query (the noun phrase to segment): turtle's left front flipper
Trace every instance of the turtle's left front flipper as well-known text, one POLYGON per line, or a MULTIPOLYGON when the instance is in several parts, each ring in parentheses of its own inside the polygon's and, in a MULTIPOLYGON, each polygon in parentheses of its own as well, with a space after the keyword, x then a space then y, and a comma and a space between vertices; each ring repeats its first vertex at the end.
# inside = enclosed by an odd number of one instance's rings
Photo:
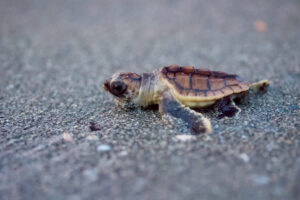
POLYGON ((190 109, 190 108, 186 107, 180 103, 172 97, 169 92, 165 92, 159 104, 159 111, 164 114, 168 114, 176 118, 180 118, 181 119, 186 123, 187 123, 193 133, 196 134, 204 133, 208 133, 212 132, 211 125, 210 121, 202 115, 202 114, 190 109))

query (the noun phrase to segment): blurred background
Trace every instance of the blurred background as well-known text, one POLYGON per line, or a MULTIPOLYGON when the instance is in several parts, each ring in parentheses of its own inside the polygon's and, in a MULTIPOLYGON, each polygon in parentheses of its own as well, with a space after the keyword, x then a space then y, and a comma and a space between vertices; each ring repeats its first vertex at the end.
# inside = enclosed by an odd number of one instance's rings
POLYGON ((50 0, 0 0, 0 199, 197 199, 298 199, 300 183, 299 136, 300 63, 299 59, 300 45, 300 2, 296 0, 184 0, 145 1, 141 0, 50 0), (111 98, 104 93, 101 84, 116 71, 149 72, 162 66, 171 64, 190 65, 238 74, 251 82, 263 79, 272 80, 272 86, 266 95, 251 97, 251 105, 243 105, 240 118, 218 120, 212 112, 206 113, 212 120, 214 132, 211 136, 197 136, 192 141, 184 142, 176 140, 176 134, 190 134, 179 125, 167 126, 161 122, 159 114, 155 111, 123 111, 115 107, 111 98), (91 122, 96 124, 98 131, 91 131, 89 127, 91 122))

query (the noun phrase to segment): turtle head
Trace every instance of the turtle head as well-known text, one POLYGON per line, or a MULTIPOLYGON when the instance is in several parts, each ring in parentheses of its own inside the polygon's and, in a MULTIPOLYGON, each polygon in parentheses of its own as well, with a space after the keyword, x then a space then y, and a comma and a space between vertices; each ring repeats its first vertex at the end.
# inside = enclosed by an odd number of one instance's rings
POLYGON ((112 78, 105 81, 103 85, 104 90, 110 93, 115 97, 118 102, 123 104, 127 103, 135 103, 135 102, 139 95, 139 92, 141 84, 141 76, 135 73, 115 73, 112 77, 112 78))

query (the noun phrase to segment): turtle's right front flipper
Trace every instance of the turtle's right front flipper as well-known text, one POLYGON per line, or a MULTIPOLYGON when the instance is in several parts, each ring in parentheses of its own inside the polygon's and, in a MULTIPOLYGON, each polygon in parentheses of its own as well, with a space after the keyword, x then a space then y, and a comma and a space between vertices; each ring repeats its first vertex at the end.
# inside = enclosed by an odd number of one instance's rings
POLYGON ((194 134, 207 133, 208 133, 212 132, 211 125, 210 121, 201 114, 181 104, 172 97, 169 93, 170 92, 165 92, 160 102, 159 107, 159 111, 164 114, 168 114, 176 118, 182 119, 185 123, 187 123, 191 130, 194 134))

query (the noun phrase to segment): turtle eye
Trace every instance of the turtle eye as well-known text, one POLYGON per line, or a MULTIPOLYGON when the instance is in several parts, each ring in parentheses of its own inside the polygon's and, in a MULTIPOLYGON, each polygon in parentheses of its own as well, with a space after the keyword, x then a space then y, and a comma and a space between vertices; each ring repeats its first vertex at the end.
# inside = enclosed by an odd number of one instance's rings
POLYGON ((113 82, 111 85, 111 88, 112 92, 116 95, 120 95, 124 93, 126 91, 127 87, 124 83, 120 81, 115 81, 117 82, 113 82))

